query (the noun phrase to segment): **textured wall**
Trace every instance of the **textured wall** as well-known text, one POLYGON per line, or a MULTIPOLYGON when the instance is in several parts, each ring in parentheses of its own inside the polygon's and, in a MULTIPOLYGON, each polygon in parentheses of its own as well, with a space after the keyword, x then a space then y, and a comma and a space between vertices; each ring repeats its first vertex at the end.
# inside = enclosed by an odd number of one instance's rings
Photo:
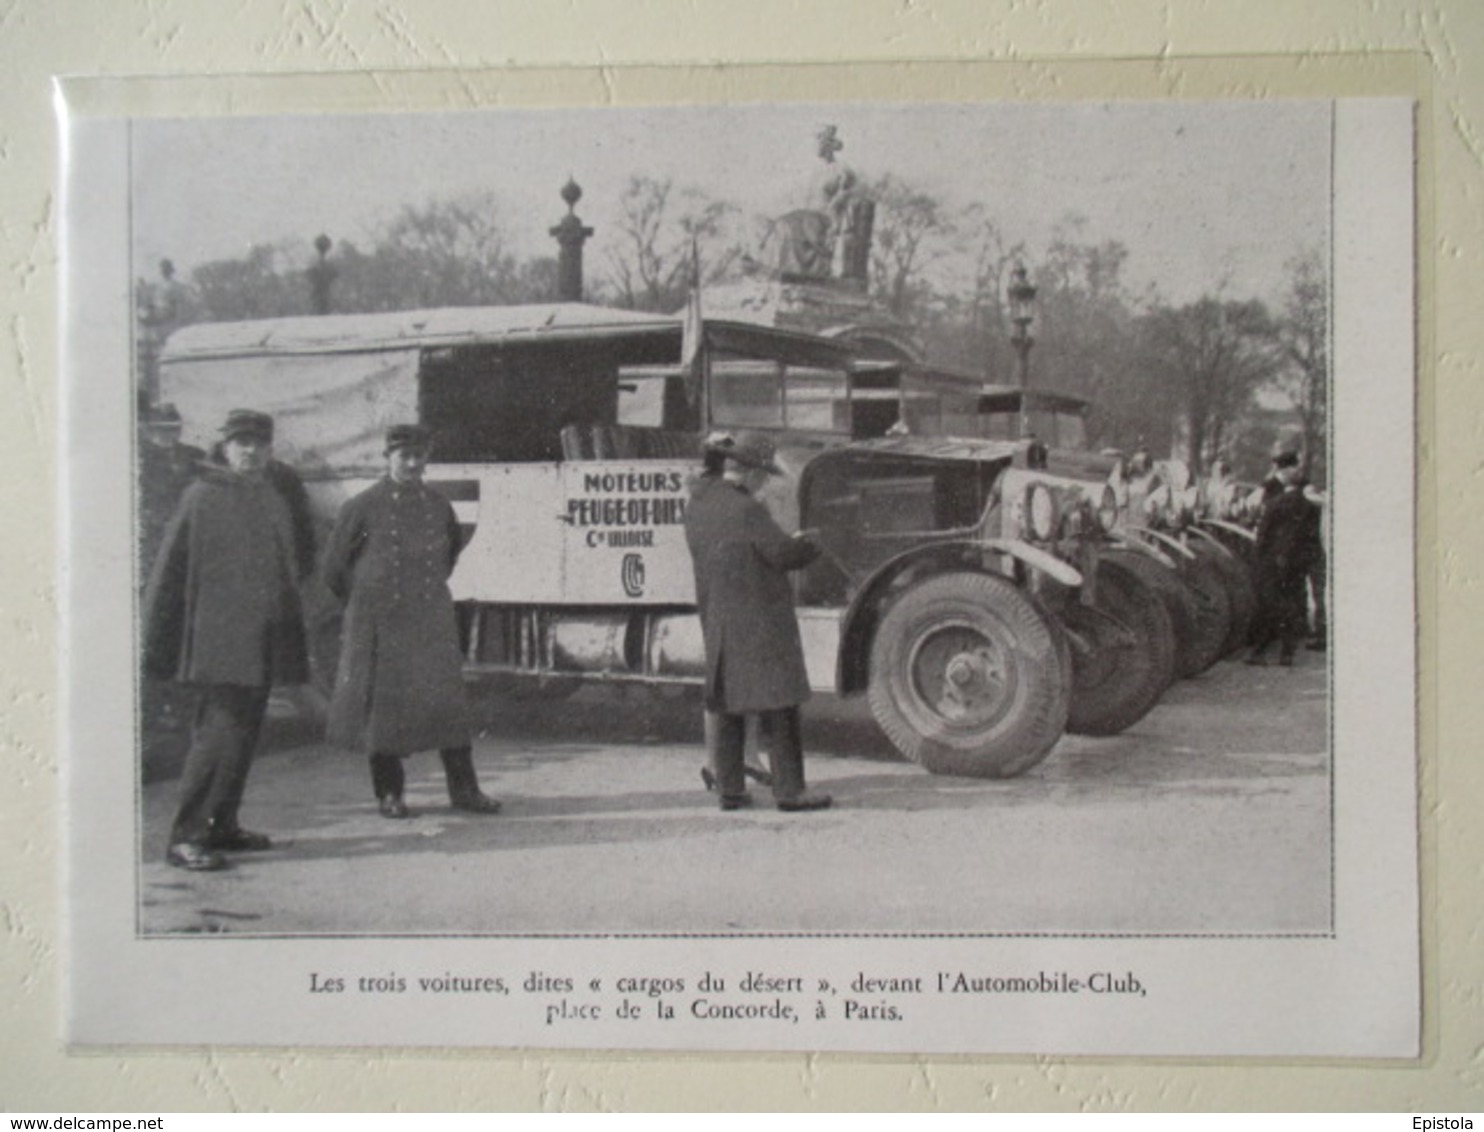
MULTIPOLYGON (((1484 9, 1473 0, 1396 0, 1359 6, 1351 0, 1249 0, 1241 5, 1145 0, 817 0, 811 3, 577 0, 561 5, 522 0, 475 6, 464 0, 406 0, 402 3, 242 0, 228 7, 177 0, 12 0, 0 6, 0 255, 6 300, 0 337, 0 427, 9 473, 0 478, 0 511, 11 525, 0 572, 0 920, 6 936, 0 959, 0 1106, 13 1111, 536 1108, 562 1110, 667 1108, 970 1109, 982 1108, 1479 1110, 1484 1107, 1484 930, 1484 824, 1476 817, 1484 779, 1472 633, 1484 622, 1484 541, 1479 370, 1484 119, 1484 9), (66 1055, 59 1045, 58 805, 52 596, 56 399, 54 134, 48 78, 56 74, 259 72, 576 63, 1083 58, 1290 54, 1412 52, 1434 94, 1424 108, 1423 157, 1436 175, 1424 186, 1421 273, 1431 304, 1422 321, 1421 505, 1424 932, 1426 1057, 1418 1065, 1236 1065, 825 1057, 305 1054, 66 1055)), ((1050 89, 1076 94, 1076 75, 1051 79, 1050 89)), ((130 758, 125 742, 89 758, 130 758)))

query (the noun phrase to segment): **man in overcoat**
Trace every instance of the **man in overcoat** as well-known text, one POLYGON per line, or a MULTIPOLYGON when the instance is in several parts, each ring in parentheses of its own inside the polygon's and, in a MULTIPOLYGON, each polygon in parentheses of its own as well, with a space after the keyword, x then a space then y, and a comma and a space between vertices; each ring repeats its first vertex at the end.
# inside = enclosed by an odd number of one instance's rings
POLYGON ((417 751, 439 749, 453 808, 479 814, 496 814, 500 804, 481 792, 472 759, 470 729, 454 609, 447 583, 463 545, 452 504, 422 481, 431 441, 427 430, 417 425, 396 425, 386 431, 387 477, 344 504, 327 549, 322 577, 330 592, 346 603, 339 668, 329 710, 327 737, 333 744, 369 755, 373 790, 383 816, 396 819, 411 816, 404 800, 404 756, 417 751))
POLYGON ((723 811, 752 804, 744 784, 745 717, 755 713, 770 747, 774 801, 781 811, 827 809, 831 797, 805 789, 800 707, 810 694, 788 572, 809 565, 821 551, 807 533, 785 534, 754 494, 771 474, 779 474, 772 444, 765 436, 714 434, 706 443, 706 471, 696 482, 685 514, 686 535, 693 562, 696 592, 707 662, 705 697, 708 752, 723 811))
MULTIPOLYGON (((184 423, 177 408, 169 402, 157 405, 140 404, 137 456, 137 514, 138 558, 141 598, 170 522, 178 509, 187 488, 201 475, 206 459, 206 451, 180 442, 184 423)), ((166 740, 171 747, 176 736, 187 737, 195 699, 190 689, 169 680, 144 680, 139 690, 140 723, 146 763, 166 740)))
POLYGON ((1279 664, 1291 666, 1297 646, 1307 630, 1307 578, 1316 556, 1323 553, 1320 541, 1320 509, 1306 496, 1297 453, 1283 453, 1274 460, 1275 488, 1262 505, 1255 541, 1255 579, 1259 602, 1258 619, 1247 664, 1264 665, 1266 650, 1276 638, 1280 644, 1279 664))
MULTIPOLYGON (((316 568, 316 536, 307 489, 298 473, 289 465, 271 457, 263 470, 264 476, 280 495, 288 509, 293 532, 297 575, 301 582, 309 578, 316 568)), ((226 463, 224 444, 218 441, 204 457, 212 464, 222 465, 226 463)))
POLYGON ((145 591, 144 666, 147 676, 179 681, 197 689, 197 706, 166 860, 174 866, 195 871, 223 868, 223 852, 267 850, 270 838, 241 828, 238 813, 272 685, 304 683, 307 669, 291 516, 264 472, 272 452, 273 418, 251 410, 232 410, 222 429, 225 466, 209 468, 188 488, 167 527, 145 591))

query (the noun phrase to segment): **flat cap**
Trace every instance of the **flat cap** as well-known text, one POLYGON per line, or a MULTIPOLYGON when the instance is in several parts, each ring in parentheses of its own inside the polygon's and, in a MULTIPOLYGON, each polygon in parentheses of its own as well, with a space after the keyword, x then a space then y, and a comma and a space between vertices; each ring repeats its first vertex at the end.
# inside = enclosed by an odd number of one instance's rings
POLYGON ((413 424, 397 424, 386 429, 384 453, 389 454, 397 449, 410 448, 425 450, 430 447, 432 438, 429 430, 421 425, 413 424))
POLYGON ((234 409, 229 411, 225 422, 219 431, 227 441, 237 436, 247 435, 271 442, 274 435, 274 422, 272 417, 266 413, 245 409, 234 409))

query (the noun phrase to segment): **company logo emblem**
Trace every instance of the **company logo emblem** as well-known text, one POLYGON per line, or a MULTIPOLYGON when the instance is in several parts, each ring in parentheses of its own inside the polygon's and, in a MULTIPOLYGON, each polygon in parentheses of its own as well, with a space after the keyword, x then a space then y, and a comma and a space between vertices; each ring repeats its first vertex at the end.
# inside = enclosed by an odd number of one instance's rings
POLYGON ((642 555, 635 553, 625 554, 622 561, 621 572, 622 583, 625 594, 632 598, 637 598, 643 595, 645 582, 645 567, 642 555))

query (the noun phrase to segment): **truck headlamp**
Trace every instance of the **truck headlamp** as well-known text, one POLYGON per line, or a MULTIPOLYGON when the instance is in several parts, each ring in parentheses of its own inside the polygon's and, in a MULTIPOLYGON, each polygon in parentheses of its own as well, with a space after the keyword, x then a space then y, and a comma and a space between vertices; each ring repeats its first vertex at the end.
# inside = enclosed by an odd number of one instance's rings
POLYGON ((1025 501, 1025 511, 1028 529, 1032 538, 1038 541, 1049 541, 1054 538, 1057 527, 1057 512, 1056 501, 1050 488, 1045 483, 1033 483, 1027 487, 1025 501))

